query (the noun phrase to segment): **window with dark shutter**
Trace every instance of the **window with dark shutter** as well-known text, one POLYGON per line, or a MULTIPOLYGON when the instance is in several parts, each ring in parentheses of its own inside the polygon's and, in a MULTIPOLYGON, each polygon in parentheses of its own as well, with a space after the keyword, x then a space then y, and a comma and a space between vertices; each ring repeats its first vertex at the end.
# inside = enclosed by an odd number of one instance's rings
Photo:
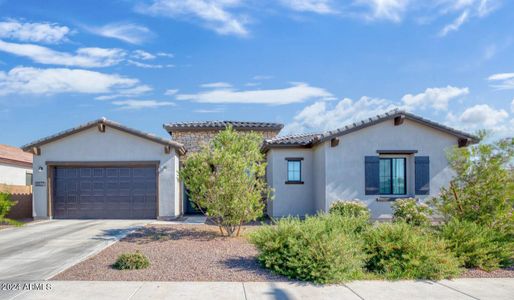
POLYGON ((379 166, 380 158, 377 156, 365 156, 365 195, 379 195, 379 166))
POLYGON ((429 160, 429 156, 415 156, 415 195, 428 195, 430 192, 430 179, 429 160))

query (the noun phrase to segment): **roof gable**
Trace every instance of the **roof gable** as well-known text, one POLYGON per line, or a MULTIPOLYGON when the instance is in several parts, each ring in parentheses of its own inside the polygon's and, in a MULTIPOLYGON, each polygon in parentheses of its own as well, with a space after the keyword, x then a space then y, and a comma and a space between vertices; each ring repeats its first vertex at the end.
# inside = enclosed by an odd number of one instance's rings
POLYGON ((26 145, 22 146, 23 151, 32 151, 33 148, 36 148, 53 142, 94 127, 98 127, 101 131, 103 126, 110 127, 132 135, 158 143, 167 146, 173 147, 178 150, 179 154, 185 154, 185 149, 183 145, 177 142, 161 138, 154 135, 124 126, 116 122, 108 120, 105 118, 101 118, 64 131, 58 133, 35 141, 26 145))
POLYGON ((396 109, 392 111, 350 124, 335 130, 318 133, 314 133, 302 135, 296 135, 284 136, 266 140, 263 146, 264 149, 275 147, 311 147, 315 145, 340 136, 363 129, 388 120, 407 119, 420 124, 449 134, 455 136, 461 140, 465 141, 465 145, 472 143, 476 143, 479 141, 479 137, 449 127, 439 123, 431 121, 414 114, 401 110, 396 109))

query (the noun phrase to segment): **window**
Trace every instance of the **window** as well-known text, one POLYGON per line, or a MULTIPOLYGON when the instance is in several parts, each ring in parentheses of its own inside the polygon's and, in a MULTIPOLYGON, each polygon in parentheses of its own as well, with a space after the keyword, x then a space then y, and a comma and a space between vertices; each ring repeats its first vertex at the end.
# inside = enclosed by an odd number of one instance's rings
POLYGON ((405 169, 406 162, 406 158, 380 158, 379 167, 379 193, 385 195, 402 195, 406 194, 406 167, 405 169))
POLYGON ((287 183, 301 183, 301 159, 288 159, 287 162, 287 183))
POLYGON ((33 175, 34 174, 30 173, 26 172, 26 186, 30 186, 32 185, 33 175))

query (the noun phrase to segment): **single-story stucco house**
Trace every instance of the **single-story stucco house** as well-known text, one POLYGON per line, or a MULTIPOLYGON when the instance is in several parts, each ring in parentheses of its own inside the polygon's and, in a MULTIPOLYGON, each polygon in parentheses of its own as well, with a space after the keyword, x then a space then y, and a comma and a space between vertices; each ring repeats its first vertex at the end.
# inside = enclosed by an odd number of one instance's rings
POLYGON ((32 183, 32 154, 25 152, 19 148, 7 145, 0 144, 0 184, 22 186, 30 186, 32 183))
POLYGON ((452 173, 446 158, 446 150, 454 146, 462 147, 478 141, 477 137, 427 120, 407 112, 397 110, 332 131, 316 134, 277 136, 284 125, 278 123, 226 121, 164 123, 164 127, 172 139, 163 139, 102 118, 23 146, 23 150, 34 154, 33 167, 34 177, 33 200, 34 218, 146 218, 173 219, 185 214, 195 212, 178 177, 180 162, 190 153, 199 150, 202 143, 208 143, 216 133, 230 125, 236 130, 259 132, 263 137, 263 150, 268 158, 267 181, 274 190, 273 200, 268 203, 268 214, 274 217, 313 214, 319 211, 327 211, 333 201, 360 199, 367 202, 375 217, 390 213, 390 201, 400 197, 412 196, 424 200, 436 194, 450 180, 452 173))

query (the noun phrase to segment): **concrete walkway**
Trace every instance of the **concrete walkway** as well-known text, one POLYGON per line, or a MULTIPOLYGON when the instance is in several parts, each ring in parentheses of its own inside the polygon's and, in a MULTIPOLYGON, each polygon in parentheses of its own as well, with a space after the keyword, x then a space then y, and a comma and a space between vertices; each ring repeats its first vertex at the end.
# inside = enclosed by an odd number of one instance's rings
POLYGON ((40 286, 41 290, 24 291, 16 294, 0 291, 0 299, 82 299, 86 300, 97 299, 163 299, 256 300, 329 299, 392 299, 396 300, 409 299, 434 299, 438 300, 451 299, 514 299, 514 278, 510 279, 459 279, 451 281, 445 280, 437 282, 427 281, 357 281, 343 285, 318 286, 301 283, 269 282, 122 282, 101 282, 53 281, 33 282, 32 290, 40 286))
POLYGON ((0 282, 7 280, 45 280, 86 258, 97 253, 124 236, 130 231, 151 221, 152 220, 53 220, 47 222, 16 228, 11 228, 0 231, 0 282))

